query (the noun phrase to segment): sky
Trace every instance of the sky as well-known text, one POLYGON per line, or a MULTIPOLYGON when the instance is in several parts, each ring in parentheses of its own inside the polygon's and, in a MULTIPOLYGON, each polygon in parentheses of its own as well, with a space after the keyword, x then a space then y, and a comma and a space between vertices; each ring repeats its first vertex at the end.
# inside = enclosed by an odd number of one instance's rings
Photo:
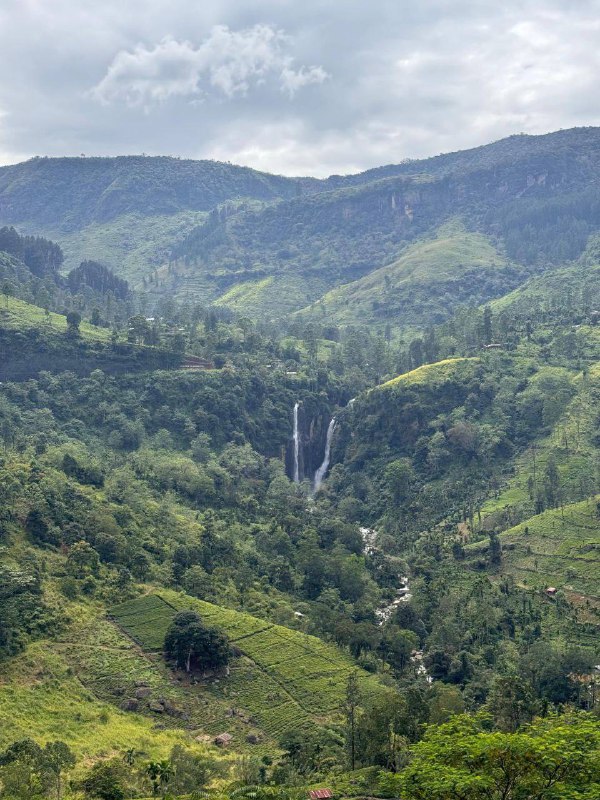
POLYGON ((219 159, 287 175, 345 174, 375 166, 467 148, 521 132, 536 134, 575 126, 600 124, 600 0, 303 0, 0 0, 0 164, 14 163, 33 156, 146 154, 219 159))

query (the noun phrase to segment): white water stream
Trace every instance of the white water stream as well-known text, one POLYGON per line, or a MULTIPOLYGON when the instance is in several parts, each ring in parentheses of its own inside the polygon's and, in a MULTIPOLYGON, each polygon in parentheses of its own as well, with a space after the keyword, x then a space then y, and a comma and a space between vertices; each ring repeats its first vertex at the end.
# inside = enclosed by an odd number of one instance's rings
POLYGON ((327 430, 324 460, 316 472, 314 478, 313 490, 315 494, 319 490, 321 486, 330 464, 331 446, 332 439, 336 423, 335 417, 333 417, 330 422, 327 430))
POLYGON ((299 450, 300 442, 298 413, 299 405, 298 401, 294 406, 293 419, 293 429, 294 451, 294 483, 300 483, 299 468, 299 450))

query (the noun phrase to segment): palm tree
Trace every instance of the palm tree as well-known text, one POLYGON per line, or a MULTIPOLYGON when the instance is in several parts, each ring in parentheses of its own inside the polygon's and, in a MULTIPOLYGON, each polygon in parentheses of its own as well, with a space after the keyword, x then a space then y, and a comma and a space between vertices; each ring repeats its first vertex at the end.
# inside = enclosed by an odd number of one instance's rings
POLYGON ((159 762, 160 773, 159 778, 160 784, 163 788, 163 794, 165 794, 167 786, 174 774, 173 768, 169 760, 166 759, 159 762))
POLYGON ((151 761, 148 764, 146 768, 146 772, 150 779, 152 783, 153 789, 153 795, 157 795, 159 790, 161 769, 159 763, 151 761))
POLYGON ((149 762, 146 768, 146 772, 152 783, 154 796, 158 795, 160 787, 163 787, 165 791, 170 780, 174 773, 170 762, 166 759, 156 762, 153 761, 149 762))

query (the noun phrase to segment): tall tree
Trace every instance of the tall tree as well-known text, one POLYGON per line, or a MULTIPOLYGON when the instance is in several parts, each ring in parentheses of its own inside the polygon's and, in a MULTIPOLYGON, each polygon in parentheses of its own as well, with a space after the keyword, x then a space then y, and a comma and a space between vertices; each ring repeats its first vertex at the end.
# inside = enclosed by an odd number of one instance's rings
POLYGON ((360 689, 357 672, 353 671, 348 676, 346 688, 344 708, 346 716, 346 738, 350 769, 354 770, 356 766, 356 728, 357 718, 360 701, 360 689))

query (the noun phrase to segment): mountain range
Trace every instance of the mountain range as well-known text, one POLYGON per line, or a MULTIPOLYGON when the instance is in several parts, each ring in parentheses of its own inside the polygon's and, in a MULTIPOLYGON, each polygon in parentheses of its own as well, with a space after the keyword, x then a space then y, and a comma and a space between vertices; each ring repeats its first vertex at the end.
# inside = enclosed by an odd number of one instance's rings
POLYGON ((424 323, 445 320, 459 304, 481 304, 516 287, 531 275, 576 259, 600 224, 600 128, 580 128, 539 136, 517 135, 483 147, 321 180, 276 176, 225 163, 156 157, 82 158, 39 158, 0 169, 0 223, 56 240, 65 252, 65 271, 88 259, 100 261, 151 299, 168 296, 221 305, 239 313, 276 319, 298 311, 311 318, 347 322, 347 307, 369 324, 411 326, 418 322, 409 298, 428 299, 424 323))

